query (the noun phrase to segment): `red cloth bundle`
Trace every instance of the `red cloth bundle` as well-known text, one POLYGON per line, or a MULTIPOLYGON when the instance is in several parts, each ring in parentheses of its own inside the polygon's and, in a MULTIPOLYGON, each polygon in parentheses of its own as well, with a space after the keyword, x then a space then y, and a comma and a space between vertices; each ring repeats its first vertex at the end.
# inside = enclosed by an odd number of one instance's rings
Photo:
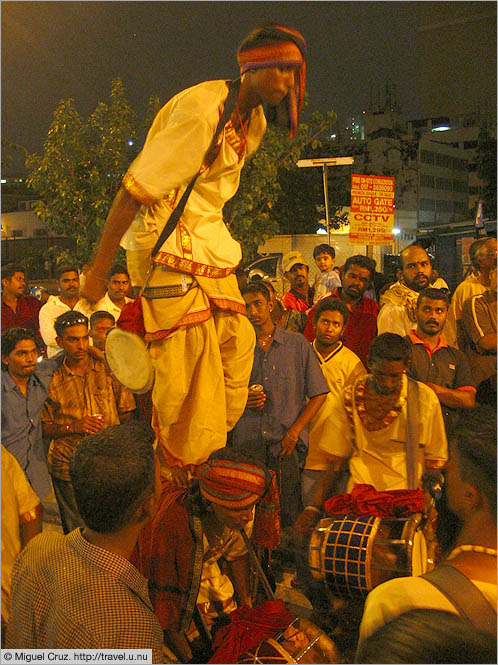
POLYGON ((214 654, 208 662, 213 663, 236 663, 239 656, 249 649, 255 647, 264 640, 272 637, 278 632, 286 628, 292 622, 293 617, 286 608, 282 600, 267 600, 261 607, 251 608, 242 606, 230 614, 231 623, 221 628, 216 634, 213 641, 214 654))
POLYGON ((135 333, 143 338, 146 332, 145 327, 141 302, 141 297, 137 296, 134 300, 124 305, 116 325, 122 329, 130 332, 135 333))
POLYGON ((350 494, 343 494, 332 497, 323 504, 328 515, 339 514, 368 515, 375 515, 383 518, 392 517, 403 517, 409 514, 423 511, 424 505, 424 495, 421 489, 409 490, 395 490, 378 492, 373 486, 366 484, 356 484, 350 494))

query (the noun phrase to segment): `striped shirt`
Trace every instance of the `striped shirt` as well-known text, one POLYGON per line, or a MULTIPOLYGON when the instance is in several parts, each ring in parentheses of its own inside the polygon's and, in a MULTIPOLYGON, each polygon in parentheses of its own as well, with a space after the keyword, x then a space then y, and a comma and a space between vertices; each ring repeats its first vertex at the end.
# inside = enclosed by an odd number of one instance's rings
POLYGON ((6 648, 79 649, 152 649, 153 663, 165 663, 162 651, 162 631, 153 610, 148 593, 147 581, 127 559, 87 542, 80 527, 65 536, 55 532, 44 532, 32 540, 17 558, 13 571, 11 595, 11 612, 6 637, 6 648))
MULTIPOLYGON (((43 424, 48 423, 71 424, 87 415, 103 414, 105 428, 120 423, 119 416, 135 409, 135 402, 131 392, 120 385, 110 374, 103 363, 90 357, 87 372, 82 376, 74 373, 65 361, 53 375, 49 386, 48 397, 43 408, 41 419, 43 424)), ((65 481, 70 481, 69 470, 69 462, 75 449, 83 438, 82 434, 73 434, 66 437, 60 437, 51 441, 48 453, 48 467, 51 474, 65 481)))

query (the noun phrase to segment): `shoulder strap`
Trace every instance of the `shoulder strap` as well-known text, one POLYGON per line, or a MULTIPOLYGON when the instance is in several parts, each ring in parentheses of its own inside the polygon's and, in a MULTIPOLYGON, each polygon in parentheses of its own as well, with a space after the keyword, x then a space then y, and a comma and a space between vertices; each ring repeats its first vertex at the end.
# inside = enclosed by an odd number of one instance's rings
POLYGON ((497 636, 497 614, 489 602, 482 593, 463 573, 453 566, 441 564, 431 571, 421 576, 436 587, 439 591, 445 595, 458 611, 461 617, 472 624, 479 630, 497 636))
MULTIPOLYGON (((172 212, 155 245, 151 253, 151 259, 155 256, 165 241, 171 234, 175 228, 183 212, 191 192, 199 175, 200 169, 194 176, 185 190, 178 204, 172 212)), ((241 79, 239 78, 233 81, 227 81, 229 92, 225 104, 224 109, 217 126, 213 138, 207 151, 206 155, 210 153, 216 142, 220 134, 235 108, 240 88, 241 79)))
POLYGON ((417 382, 408 377, 407 394, 407 437, 406 460, 408 489, 416 489, 418 485, 417 471, 419 451, 419 427, 420 423, 419 416, 419 387, 417 382))

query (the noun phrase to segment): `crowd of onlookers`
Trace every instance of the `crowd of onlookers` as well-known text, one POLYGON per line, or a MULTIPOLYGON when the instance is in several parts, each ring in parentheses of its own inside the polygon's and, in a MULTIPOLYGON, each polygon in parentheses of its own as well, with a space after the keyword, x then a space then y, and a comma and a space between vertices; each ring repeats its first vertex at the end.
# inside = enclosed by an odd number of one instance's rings
MULTIPOLYGON (((424 248, 412 244, 401 252, 396 282, 386 279, 367 255, 350 256, 339 269, 333 246, 317 245, 313 255, 320 273, 310 285, 308 264, 298 250, 283 256, 282 269, 290 287, 281 298, 268 278, 236 274, 256 340, 246 408, 228 436, 226 447, 189 471, 188 489, 179 485, 165 497, 159 477, 163 462, 153 452, 155 418, 149 396, 135 395, 114 378, 105 360, 106 336, 132 297, 127 267, 115 264, 108 277, 105 296, 93 305, 79 295, 85 275, 77 266, 62 266, 57 273, 58 295, 36 286, 26 295, 26 271, 19 265, 2 266, 2 629, 11 617, 6 646, 144 647, 153 649, 154 663, 192 660, 191 622, 213 631, 220 616, 226 616, 239 605, 251 605, 248 550, 238 531, 244 525, 268 561, 277 541, 268 525, 282 523, 282 543, 296 542, 294 584, 311 600, 316 622, 326 627, 333 601, 326 587, 311 577, 304 551, 330 497, 347 496, 359 485, 368 492, 423 491, 427 546, 437 559, 467 580, 449 585, 460 588, 462 598, 453 598, 440 581, 406 576, 378 586, 366 600, 356 662, 376 662, 396 630, 437 642, 442 655, 454 639, 478 645, 477 662, 488 662, 490 626, 460 610, 464 595, 475 608, 486 602, 496 614, 496 441, 497 239, 484 236, 470 246, 471 269, 452 295, 424 248), (65 536, 42 532, 43 506, 54 492, 65 536), (57 577, 71 590, 70 617, 52 612, 63 592, 57 577), (280 515, 269 520, 270 508, 260 509, 272 486, 280 515), (436 621, 441 630, 435 637, 429 630, 436 621)), ((423 662, 409 644, 396 662, 423 662)))

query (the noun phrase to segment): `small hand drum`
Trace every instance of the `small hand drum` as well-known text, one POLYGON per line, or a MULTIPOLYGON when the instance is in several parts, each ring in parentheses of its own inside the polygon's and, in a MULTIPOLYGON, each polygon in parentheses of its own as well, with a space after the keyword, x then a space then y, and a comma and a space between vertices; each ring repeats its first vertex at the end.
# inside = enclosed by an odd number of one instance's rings
POLYGON ((366 596, 373 587, 395 577, 425 574, 427 567, 427 544, 421 528, 422 513, 416 513, 405 518, 382 518, 375 516, 356 516, 352 515, 338 516, 322 519, 315 527, 309 544, 309 563, 312 575, 316 579, 323 580, 333 594, 340 597, 366 596))
POLYGON ((274 637, 263 641, 257 646, 249 650, 240 656, 236 663, 313 663, 340 663, 340 657, 333 641, 320 629, 309 621, 303 618, 297 618, 289 626, 274 637))
POLYGON ((150 390, 154 382, 154 369, 145 343, 139 335, 119 328, 113 328, 108 333, 105 344, 105 354, 107 362, 113 374, 120 383, 134 393, 142 394, 150 390))

